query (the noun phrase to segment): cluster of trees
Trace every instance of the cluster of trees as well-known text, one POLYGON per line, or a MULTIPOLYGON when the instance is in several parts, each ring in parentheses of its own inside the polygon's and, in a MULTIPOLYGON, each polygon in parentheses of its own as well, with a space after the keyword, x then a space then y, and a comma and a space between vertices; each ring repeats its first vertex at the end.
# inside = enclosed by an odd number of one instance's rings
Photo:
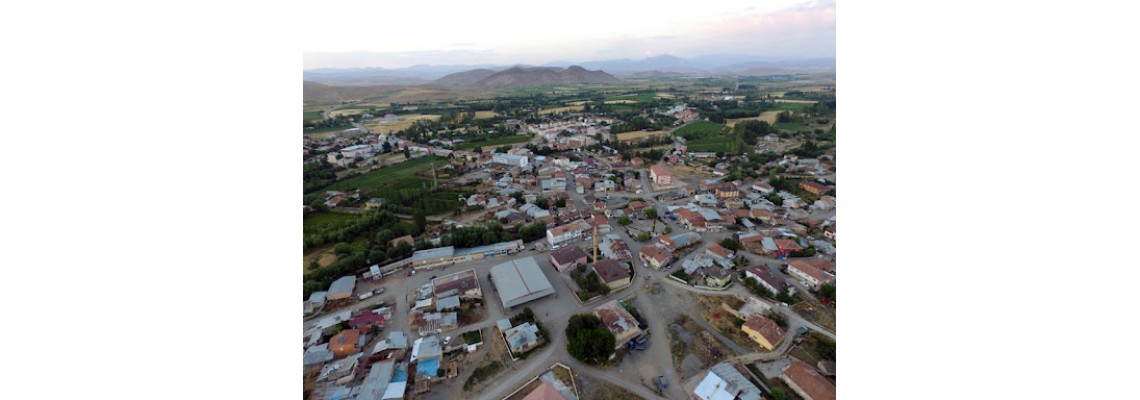
POLYGON ((788 152, 788 154, 793 154, 803 158, 815 158, 823 154, 826 149, 823 148, 817 145, 814 141, 808 140, 801 146, 788 152))
POLYGON ((731 238, 724 238, 719 244, 726 249, 734 251, 738 251, 741 247, 740 243, 736 241, 731 238))
POLYGON ((577 267, 571 271, 571 277, 577 284, 579 288, 577 294, 582 301, 593 297, 592 294, 597 293, 604 295, 609 293, 611 289, 600 281, 595 271, 586 272, 586 266, 582 265, 577 267))
POLYGON ((310 293, 328 288, 332 281, 342 276, 353 274, 370 265, 384 263, 390 260, 406 258, 414 252, 415 248, 403 241, 394 246, 390 244, 390 237, 396 233, 389 230, 382 230, 377 236, 377 240, 373 242, 363 241, 355 242, 351 244, 342 242, 335 245, 333 250, 338 259, 331 265, 311 269, 304 277, 303 290, 304 299, 309 297, 310 293))
POLYGON ((309 235, 304 238, 304 248, 318 247, 329 243, 350 241, 366 233, 378 230, 386 230, 399 233, 399 235, 417 235, 421 232, 422 228, 415 225, 402 222, 391 212, 384 210, 370 211, 344 225, 323 227, 315 233, 309 235))
POLYGON ((304 163, 303 172, 304 193, 310 193, 324 188, 331 184, 337 180, 336 173, 336 167, 326 162, 322 159, 311 161, 304 163))
POLYGON ((812 257, 816 255, 816 250, 813 245, 808 247, 801 250, 794 251, 789 253, 789 257, 812 257))
POLYGON ((613 134, 643 130, 650 130, 650 131, 663 129, 659 123, 652 122, 645 118, 640 116, 630 118, 624 122, 615 124, 611 126, 610 131, 613 134))
POLYGON ((835 301, 836 292, 836 288, 834 284, 827 283, 829 284, 824 284, 820 286, 818 293, 820 297, 825 297, 830 300, 835 301))
POLYGON ((614 336, 598 317, 592 314, 576 314, 571 317, 565 332, 568 339, 567 350, 575 359, 587 363, 597 365, 605 362, 614 352, 616 341, 614 336))
POLYGON ((310 120, 304 121, 304 128, 324 129, 339 128, 343 127, 347 128, 352 126, 351 124, 352 120, 350 117, 343 115, 339 115, 332 118, 317 120, 310 120))
POLYGON ((639 242, 645 242, 651 239, 651 237, 649 233, 645 232, 641 232, 634 238, 639 242))

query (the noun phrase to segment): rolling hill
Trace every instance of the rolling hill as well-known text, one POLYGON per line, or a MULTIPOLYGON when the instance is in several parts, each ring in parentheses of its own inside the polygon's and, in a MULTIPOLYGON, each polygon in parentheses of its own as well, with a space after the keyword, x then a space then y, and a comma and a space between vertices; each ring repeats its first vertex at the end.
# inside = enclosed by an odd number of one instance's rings
MULTIPOLYGON (((488 75, 466 85, 487 88, 507 88, 531 86, 611 83, 618 82, 617 78, 601 70, 590 71, 578 66, 571 66, 567 68, 547 67, 528 67, 517 66, 488 75)), ((465 82, 486 72, 488 70, 474 70, 447 76, 434 82, 445 86, 450 82, 465 82), (445 83, 444 79, 448 79, 445 83)), ((463 83, 452 83, 452 85, 463 85, 463 83)))

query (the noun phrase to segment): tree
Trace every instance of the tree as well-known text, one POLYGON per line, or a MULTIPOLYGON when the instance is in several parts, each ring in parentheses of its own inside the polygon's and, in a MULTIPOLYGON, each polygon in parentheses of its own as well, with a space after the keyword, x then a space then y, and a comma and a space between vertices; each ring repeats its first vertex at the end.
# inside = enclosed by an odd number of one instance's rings
POLYGON ((658 213, 656 209, 654 208, 650 208, 645 211, 645 213, 646 217, 650 219, 657 219, 658 217, 658 213))
POLYGON ((632 222, 628 215, 623 215, 618 218, 618 223, 623 226, 631 224, 632 222))
POLYGON ((566 205, 566 198, 559 197, 555 202, 555 206, 559 208, 565 207, 566 205))
POLYGON ((420 231, 423 231, 427 225, 426 217, 422 211, 417 210, 414 214, 414 220, 416 225, 420 231))
POLYGON ((613 354, 616 340, 613 334, 609 331, 598 317, 592 314, 576 314, 571 317, 565 332, 568 339, 567 350, 572 356, 581 361, 592 364, 599 364, 607 360, 613 354))
POLYGON ((640 232, 636 237, 635 239, 640 242, 645 242, 651 239, 651 236, 646 232, 640 232))
POLYGON ((820 297, 825 297, 833 301, 835 300, 836 290, 835 285, 829 283, 820 286, 819 293, 820 297))
POLYGON ((664 233, 667 234, 672 233, 672 229, 671 226, 666 225, 664 229, 664 233))
POLYGON ((403 153, 405 157, 405 158, 410 159, 410 150, 408 147, 404 147, 403 149, 403 153))
POLYGON ((731 238, 724 238, 720 243, 721 246, 729 250, 735 251, 739 250, 740 246, 738 242, 737 242, 731 238))

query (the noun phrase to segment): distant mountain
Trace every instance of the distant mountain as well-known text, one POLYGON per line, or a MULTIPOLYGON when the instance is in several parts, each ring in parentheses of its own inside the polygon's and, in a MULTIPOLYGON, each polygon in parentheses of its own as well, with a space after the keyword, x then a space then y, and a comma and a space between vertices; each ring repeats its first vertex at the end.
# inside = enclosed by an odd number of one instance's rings
MULTIPOLYGON (((608 81, 616 76, 646 78, 665 76, 706 75, 755 75, 835 71, 835 58, 785 58, 765 56, 730 54, 711 54, 687 58, 670 55, 662 55, 641 59, 617 59, 582 62, 565 61, 546 63, 539 67, 487 65, 419 65, 395 69, 377 68, 317 69, 304 71, 304 80, 337 86, 362 85, 406 85, 435 84, 447 86, 472 86, 497 74, 505 74, 477 86, 494 87, 501 85, 531 85, 527 82, 575 83, 577 79, 608 81), (555 72, 566 67, 568 76, 556 76, 555 72), (590 71, 601 72, 605 75, 587 76, 590 71)), ((539 85, 548 83, 533 83, 539 85)))
POLYGON ((533 86, 569 84, 589 84, 618 82, 617 78, 601 70, 590 71, 580 66, 575 65, 565 69, 553 67, 528 67, 516 66, 493 74, 475 82, 473 86, 492 88, 503 88, 533 86))
POLYGON ((445 86, 470 86, 497 73, 495 70, 487 69, 476 69, 471 71, 458 72, 450 74, 438 79, 432 83, 445 86))

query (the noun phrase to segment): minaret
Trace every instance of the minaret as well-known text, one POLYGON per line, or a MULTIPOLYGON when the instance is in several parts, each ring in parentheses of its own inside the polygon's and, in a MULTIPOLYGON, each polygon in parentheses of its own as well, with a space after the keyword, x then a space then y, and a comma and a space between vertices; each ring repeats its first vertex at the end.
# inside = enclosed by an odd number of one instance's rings
POLYGON ((598 261, 597 255, 598 247, 597 243, 598 239, 597 237, 598 233, 597 228, 597 221, 595 220, 593 236, 593 259, 595 263, 598 261))

